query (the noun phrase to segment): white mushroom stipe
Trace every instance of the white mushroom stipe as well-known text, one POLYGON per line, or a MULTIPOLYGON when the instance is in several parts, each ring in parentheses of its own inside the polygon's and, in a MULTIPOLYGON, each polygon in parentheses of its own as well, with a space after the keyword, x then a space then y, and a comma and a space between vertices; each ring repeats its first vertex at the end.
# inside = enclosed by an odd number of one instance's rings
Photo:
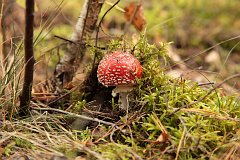
POLYGON ((127 111, 128 114, 129 105, 129 102, 128 97, 129 93, 127 92, 120 92, 119 94, 119 98, 120 108, 127 111))

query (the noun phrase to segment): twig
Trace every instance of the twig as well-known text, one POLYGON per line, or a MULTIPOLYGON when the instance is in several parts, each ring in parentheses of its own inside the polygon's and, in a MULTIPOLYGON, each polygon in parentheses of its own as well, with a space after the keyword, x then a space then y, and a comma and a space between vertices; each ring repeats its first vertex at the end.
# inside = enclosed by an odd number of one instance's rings
POLYGON ((208 82, 204 83, 199 83, 198 86, 203 86, 210 85, 214 85, 216 83, 214 82, 208 82))
POLYGON ((53 111, 65 114, 79 118, 87 120, 96 122, 101 123, 106 125, 115 126, 115 124, 113 123, 104 121, 96 118, 92 118, 84 115, 80 115, 73 113, 58 109, 52 108, 42 108, 30 107, 33 109, 43 111, 53 111))
POLYGON ((123 148, 134 156, 136 160, 143 160, 139 155, 129 148, 123 148))
POLYGON ((114 132, 118 130, 122 132, 122 133, 126 133, 124 132, 126 131, 121 129, 125 126, 116 126, 120 124, 118 123, 121 121, 119 121, 115 123, 115 126, 111 126, 113 127, 109 129, 108 132, 107 132, 101 137, 94 141, 94 144, 99 143, 99 141, 103 140, 105 138, 110 135, 110 141, 111 139, 114 140, 112 139, 113 133, 111 132, 114 132))
POLYGON ((4 137, 2 133, 1 141, 0 139, 0 145, 2 145, 2 143, 3 143, 11 138, 11 136, 9 135, 4 137))
POLYGON ((78 45, 76 44, 85 45, 89 47, 94 47, 99 49, 104 50, 107 48, 105 47, 100 47, 94 46, 87 44, 79 42, 75 42, 71 40, 65 38, 55 35, 53 36, 55 37, 68 42, 74 44, 78 45))
POLYGON ((113 136, 115 132, 116 131, 119 129, 113 129, 109 137, 110 137, 110 140, 111 142, 116 144, 117 143, 113 140, 113 136))
MULTIPOLYGON (((110 11, 121 1, 119 0, 117 1, 105 12, 100 21, 96 29, 96 34, 95 43, 95 47, 98 47, 98 40, 99 30, 102 23, 102 22, 109 11, 110 11)), ((96 59, 97 51, 95 51, 94 56, 92 67, 92 72, 93 72, 96 59)))
MULTIPOLYGON (((125 10, 117 5, 114 6, 117 6, 115 8, 120 11, 124 13, 127 12, 125 10)), ((108 1, 106 1, 106 5, 107 4, 111 6, 113 6, 114 4, 108 1)))
POLYGON ((230 55, 233 51, 240 43, 240 41, 237 41, 239 42, 235 44, 228 53, 226 58, 223 64, 225 66, 226 63, 229 58, 230 55))
POLYGON ((66 96, 72 93, 78 89, 78 86, 76 86, 76 87, 72 89, 66 93, 65 93, 59 97, 59 96, 55 99, 47 104, 50 105, 62 99, 66 96))
POLYGON ((35 62, 33 50, 33 35, 34 15, 34 0, 26 0, 26 11, 25 15, 26 19, 25 32, 25 37, 24 42, 25 48, 24 46, 25 52, 25 67, 23 88, 22 92, 20 96, 20 108, 19 115, 21 116, 25 116, 29 114, 29 105, 31 97, 32 86, 33 80, 34 64, 35 62))
POLYGON ((59 36, 55 35, 53 36, 55 37, 68 42, 71 43, 75 44, 77 43, 73 41, 59 36))
POLYGON ((240 74, 236 74, 234 75, 233 75, 229 77, 224 80, 219 84, 215 87, 210 90, 207 94, 196 101, 193 102, 189 104, 183 106, 177 109, 171 113, 170 112, 170 116, 174 114, 184 108, 187 108, 191 106, 200 102, 210 95, 214 90, 215 92, 215 89, 220 87, 221 85, 230 80, 235 78, 240 77, 240 74))

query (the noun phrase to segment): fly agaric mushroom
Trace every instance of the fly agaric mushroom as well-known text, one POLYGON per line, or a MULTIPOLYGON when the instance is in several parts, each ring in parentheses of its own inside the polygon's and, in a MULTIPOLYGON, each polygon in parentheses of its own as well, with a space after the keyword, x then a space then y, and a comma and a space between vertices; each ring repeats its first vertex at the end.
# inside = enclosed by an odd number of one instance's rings
POLYGON ((142 74, 142 66, 141 66, 139 61, 131 54, 127 52, 117 51, 108 54, 100 61, 97 72, 98 79, 100 83, 107 87, 110 86, 116 86, 116 88, 112 90, 112 95, 114 98, 118 92, 119 94, 120 107, 128 112, 128 105, 129 107, 128 98, 128 94, 133 88, 136 83, 136 78, 141 78, 142 74))

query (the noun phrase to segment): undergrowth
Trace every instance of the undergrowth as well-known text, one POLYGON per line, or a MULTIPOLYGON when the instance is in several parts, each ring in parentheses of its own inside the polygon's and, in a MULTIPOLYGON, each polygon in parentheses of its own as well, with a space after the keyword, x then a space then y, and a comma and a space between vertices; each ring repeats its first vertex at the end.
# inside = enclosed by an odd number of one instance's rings
MULTIPOLYGON (((1 148, 5 149, 2 154, 6 157, 13 157, 21 151, 33 159, 35 158, 48 159, 51 155, 67 156, 70 160, 79 157, 84 157, 88 159, 178 159, 183 160, 188 159, 226 159, 230 158, 235 159, 240 156, 240 103, 238 98, 233 95, 224 96, 222 90, 217 88, 212 90, 214 86, 210 85, 203 87, 197 83, 181 78, 174 79, 164 74, 165 70, 164 66, 168 63, 167 51, 168 43, 162 43, 157 46, 148 43, 146 39, 142 36, 136 45, 126 44, 122 41, 115 41, 108 45, 111 50, 122 49, 131 51, 140 61, 143 67, 143 77, 137 80, 138 84, 129 96, 130 100, 130 111, 128 117, 120 117, 119 121, 102 116, 94 120, 97 124, 88 127, 84 130, 72 130, 66 121, 70 117, 76 117, 76 115, 70 114, 61 114, 57 112, 39 112, 39 110, 33 110, 32 117, 22 120, 2 121, 0 134, 1 136, 1 148), (101 123, 105 121, 109 123, 101 123)), ((91 105, 91 102, 87 102, 83 101, 76 104, 75 108, 82 108, 86 105, 91 105)), ((32 103, 32 106, 37 107, 45 105, 38 103, 32 103)), ((118 109, 116 104, 115 108, 118 109)))

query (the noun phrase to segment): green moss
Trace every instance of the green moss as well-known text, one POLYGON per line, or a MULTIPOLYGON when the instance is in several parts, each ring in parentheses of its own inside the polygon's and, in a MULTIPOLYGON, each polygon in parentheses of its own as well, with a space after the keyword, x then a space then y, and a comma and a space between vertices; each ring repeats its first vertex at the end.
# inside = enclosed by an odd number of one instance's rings
POLYGON ((132 148, 127 145, 120 144, 116 143, 105 143, 107 144, 102 144, 96 147, 96 151, 100 152, 102 155, 104 159, 119 160, 126 160, 131 159, 133 158, 133 154, 130 152, 132 152, 132 148))

